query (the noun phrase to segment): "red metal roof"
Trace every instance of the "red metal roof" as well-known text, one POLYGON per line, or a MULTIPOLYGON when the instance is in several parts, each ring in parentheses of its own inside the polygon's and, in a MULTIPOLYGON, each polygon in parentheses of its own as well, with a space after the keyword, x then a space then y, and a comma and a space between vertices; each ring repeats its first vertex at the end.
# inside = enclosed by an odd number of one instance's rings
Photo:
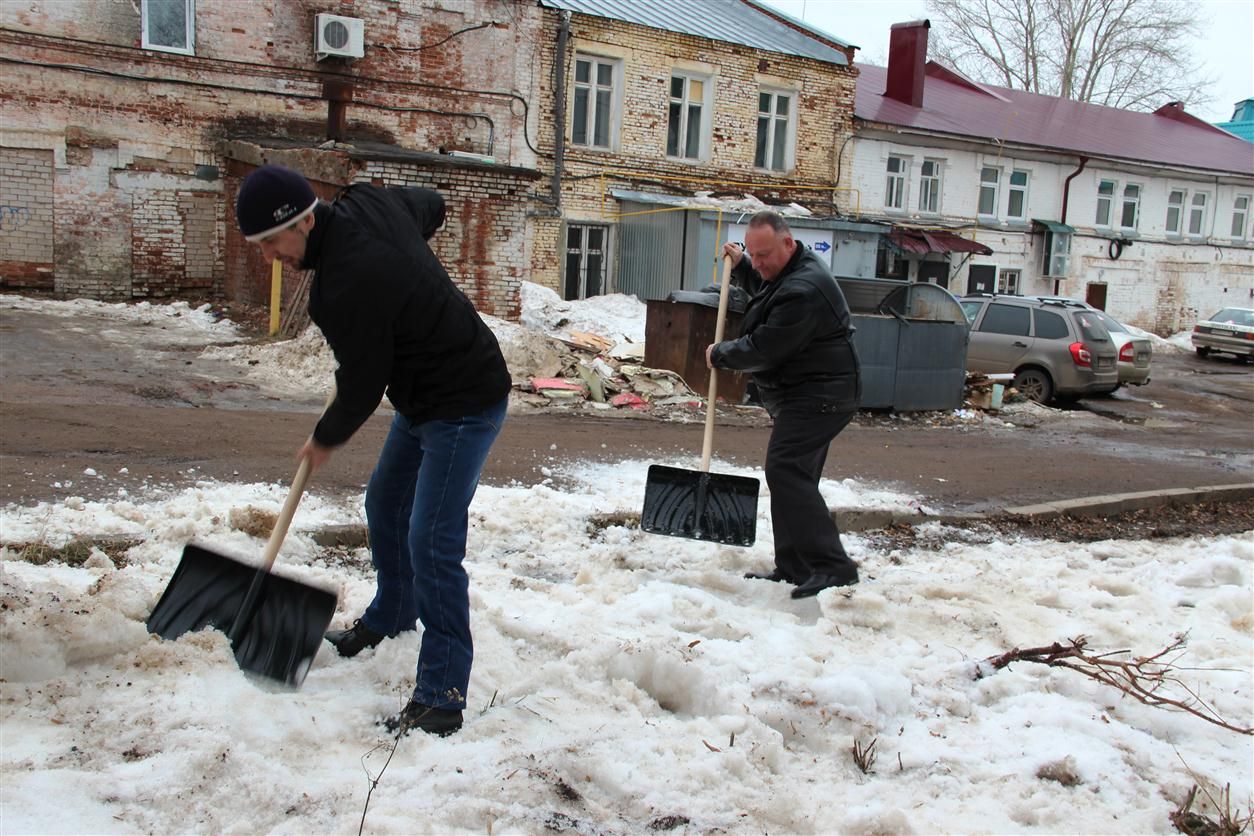
POLYGON ((924 254, 931 252, 939 253, 966 252, 984 255, 992 255, 994 251, 984 244, 947 232, 936 230, 918 230, 895 227, 889 236, 890 242, 903 251, 924 254))
POLYGON ((1254 175, 1254 146, 1190 115, 1178 107, 1165 107, 1156 113, 1138 112, 970 82, 959 74, 931 61, 926 66, 922 106, 915 108, 885 96, 887 68, 863 64, 855 65, 862 71, 856 86, 855 115, 860 119, 956 136, 1005 141, 1069 153, 1249 175, 1254 175))

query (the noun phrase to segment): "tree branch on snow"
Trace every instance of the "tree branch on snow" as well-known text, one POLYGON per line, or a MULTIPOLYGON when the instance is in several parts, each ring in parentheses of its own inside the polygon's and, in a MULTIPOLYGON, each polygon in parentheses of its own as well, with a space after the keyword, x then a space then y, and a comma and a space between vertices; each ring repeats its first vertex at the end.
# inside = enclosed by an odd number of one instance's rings
POLYGON ((995 671, 1020 661, 1070 669, 1094 680, 1111 686, 1149 706, 1179 709, 1225 729, 1246 735, 1254 735, 1254 727, 1241 727, 1225 719, 1177 675, 1180 669, 1167 657, 1186 646, 1185 636, 1177 636, 1172 643, 1154 655, 1124 659, 1112 658, 1131 654, 1127 649, 1099 654, 1087 652, 1087 637, 1080 636, 1065 643, 1056 642, 1051 645, 1024 649, 1018 648, 984 660, 976 677, 982 676, 985 665, 995 671), (1174 689, 1184 695, 1173 696, 1166 693, 1174 689))

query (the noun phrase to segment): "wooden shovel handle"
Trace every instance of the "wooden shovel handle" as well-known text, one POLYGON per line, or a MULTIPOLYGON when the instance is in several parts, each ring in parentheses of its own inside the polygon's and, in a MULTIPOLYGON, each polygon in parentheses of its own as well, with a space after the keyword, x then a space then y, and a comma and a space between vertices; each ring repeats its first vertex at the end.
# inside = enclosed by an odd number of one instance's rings
MULTIPOLYGON (((717 388, 717 369, 710 369, 709 387, 703 445, 701 472, 708 472, 712 453, 713 434, 717 388)), ((714 340, 715 345, 723 341, 725 320, 728 304, 730 279, 732 264, 730 256, 724 255, 723 268, 720 284, 719 303, 714 340)))
POLYGON ((293 519, 298 504, 305 490, 310 474, 311 467, 309 457, 302 458, 288 495, 282 507, 264 551, 260 570, 265 573, 270 570, 275 560, 293 519))

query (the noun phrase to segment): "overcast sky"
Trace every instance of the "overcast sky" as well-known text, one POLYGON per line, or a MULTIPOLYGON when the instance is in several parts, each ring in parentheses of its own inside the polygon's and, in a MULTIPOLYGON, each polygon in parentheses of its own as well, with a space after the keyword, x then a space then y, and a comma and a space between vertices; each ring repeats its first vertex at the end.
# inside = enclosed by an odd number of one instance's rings
MULTIPOLYGON (((1205 72, 1219 79, 1212 93, 1214 100, 1209 105, 1190 109, 1196 116, 1212 122, 1226 121, 1231 118, 1234 103, 1254 95, 1254 62, 1251 55, 1254 42, 1254 0, 1196 0, 1205 35, 1205 43, 1199 43, 1194 58, 1202 63, 1205 72)), ((861 48, 857 58, 867 63, 882 65, 886 63, 890 27, 893 23, 928 18, 925 0, 768 0, 763 0, 766 4, 861 48)))

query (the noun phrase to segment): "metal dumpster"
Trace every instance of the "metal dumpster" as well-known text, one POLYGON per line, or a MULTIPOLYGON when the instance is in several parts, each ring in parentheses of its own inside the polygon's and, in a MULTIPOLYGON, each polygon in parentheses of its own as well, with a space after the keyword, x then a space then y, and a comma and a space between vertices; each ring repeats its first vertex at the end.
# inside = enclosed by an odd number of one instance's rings
POLYGON ((937 285, 878 279, 836 278, 849 303, 862 370, 862 409, 890 409, 898 412, 955 409, 963 403, 968 332, 968 324, 961 307, 953 295, 937 285))

